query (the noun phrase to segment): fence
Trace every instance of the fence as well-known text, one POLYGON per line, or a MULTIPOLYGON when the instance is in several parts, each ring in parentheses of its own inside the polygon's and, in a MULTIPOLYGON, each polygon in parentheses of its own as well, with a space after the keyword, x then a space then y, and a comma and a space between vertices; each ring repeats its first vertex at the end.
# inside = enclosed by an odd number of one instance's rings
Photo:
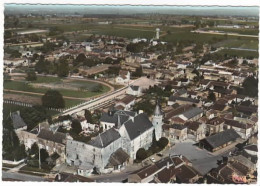
MULTIPOLYGON (((12 104, 21 106, 26 107, 33 107, 33 105, 31 104, 17 101, 9 100, 4 100, 3 102, 7 104, 12 104)), ((46 108, 49 110, 53 110, 58 112, 62 112, 66 109, 51 108, 46 108)))

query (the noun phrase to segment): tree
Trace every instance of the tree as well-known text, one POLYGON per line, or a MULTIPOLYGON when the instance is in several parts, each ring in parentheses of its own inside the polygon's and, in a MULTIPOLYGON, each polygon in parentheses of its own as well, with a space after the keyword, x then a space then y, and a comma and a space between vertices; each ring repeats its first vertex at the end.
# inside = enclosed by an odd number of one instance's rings
POLYGON ((243 91, 244 95, 246 95, 252 97, 257 97, 258 93, 258 79, 257 79, 252 76, 248 76, 250 77, 247 77, 244 81, 242 85, 244 89, 243 91))
POLYGON ((135 71, 132 75, 135 77, 141 77, 143 74, 142 66, 141 66, 137 68, 136 69, 135 71))
POLYGON ((76 58, 73 63, 74 66, 78 65, 80 63, 84 62, 86 59, 86 57, 84 53, 80 53, 76 58))
POLYGON ((37 80, 37 76, 35 72, 36 71, 30 71, 28 72, 27 73, 26 80, 29 81, 36 81, 37 80))
POLYGON ((93 120, 91 112, 89 110, 85 110, 85 117, 88 123, 93 123, 93 120))
POLYGON ((82 130, 81 124, 80 124, 79 120, 73 120, 71 125, 72 129, 71 129, 74 133, 79 134, 82 130))
POLYGON ((46 160, 49 156, 48 152, 44 149, 40 149, 40 159, 41 163, 45 162, 46 160))
POLYGON ((141 161, 147 158, 147 153, 145 149, 144 148, 140 148, 137 152, 136 155, 136 159, 141 160, 141 161))
POLYGON ((167 138, 163 137, 161 137, 158 142, 158 146, 162 149, 166 147, 168 145, 169 141, 167 138))
POLYGON ((208 97, 208 99, 214 102, 215 100, 216 102, 216 97, 214 93, 213 92, 209 92, 208 97))
POLYGON ((69 67, 68 63, 66 59, 60 59, 59 62, 57 71, 57 75, 60 77, 67 77, 69 73, 69 67))
POLYGON ((63 98, 62 94, 56 90, 48 90, 42 97, 42 104, 44 107, 51 108, 64 108, 65 106, 65 100, 63 98))
POLYGON ((43 56, 41 56, 40 55, 39 60, 35 65, 35 71, 36 71, 41 74, 42 73, 47 73, 48 71, 48 61, 45 61, 43 56))

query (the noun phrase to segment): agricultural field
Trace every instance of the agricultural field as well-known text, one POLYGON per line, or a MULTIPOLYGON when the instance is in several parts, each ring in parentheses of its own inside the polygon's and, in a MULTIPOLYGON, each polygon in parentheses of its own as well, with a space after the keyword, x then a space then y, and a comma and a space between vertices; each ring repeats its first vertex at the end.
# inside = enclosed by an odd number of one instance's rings
POLYGON ((235 56, 236 56, 244 58, 249 58, 251 57, 258 58, 258 52, 251 51, 237 50, 225 49, 218 52, 218 53, 222 55, 235 56))

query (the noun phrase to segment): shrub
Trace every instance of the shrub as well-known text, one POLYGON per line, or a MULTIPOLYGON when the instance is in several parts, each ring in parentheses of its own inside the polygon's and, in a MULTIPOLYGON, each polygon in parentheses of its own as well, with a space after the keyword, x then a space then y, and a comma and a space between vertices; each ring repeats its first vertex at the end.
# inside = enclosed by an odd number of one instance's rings
POLYGON ((167 138, 163 137, 161 138, 160 138, 158 142, 158 146, 162 149, 166 147, 168 145, 169 141, 167 138))
POLYGON ((143 148, 141 148, 137 151, 136 155, 136 159, 141 160, 143 160, 147 158, 147 153, 145 149, 143 148))

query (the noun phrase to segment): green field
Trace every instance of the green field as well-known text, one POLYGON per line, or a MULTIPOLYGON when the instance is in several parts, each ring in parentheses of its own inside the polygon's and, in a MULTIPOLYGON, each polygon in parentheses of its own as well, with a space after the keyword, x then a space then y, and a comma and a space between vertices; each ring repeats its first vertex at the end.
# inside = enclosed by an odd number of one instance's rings
POLYGON ((236 33, 244 35, 258 35, 259 31, 256 29, 244 29, 240 28, 242 29, 232 28, 208 28, 206 29, 202 29, 205 30, 211 30, 222 31, 232 33, 236 33))
MULTIPOLYGON (((102 88, 102 91, 98 92, 91 91, 91 87, 92 88, 100 83, 92 82, 86 82, 74 80, 70 83, 74 86, 80 86, 83 90, 74 90, 58 88, 56 90, 60 91, 60 93, 64 96, 80 98, 86 98, 102 94, 110 90, 109 87, 105 86, 101 84, 102 88), (84 91, 83 89, 89 89, 89 91, 84 91)), ((44 93, 48 90, 50 90, 47 88, 42 88, 44 87, 37 88, 33 87, 30 83, 28 83, 25 81, 5 81, 4 84, 4 89, 16 90, 29 92, 40 93, 44 93)), ((40 77, 33 83, 54 83, 61 84, 62 82, 60 78, 54 77, 40 77)))
POLYGON ((256 39, 244 39, 241 38, 237 39, 228 39, 217 43, 212 46, 217 47, 223 47, 236 48, 253 49, 258 50, 258 40, 256 39))
POLYGON ((251 56, 255 58, 258 58, 258 52, 251 51, 235 50, 227 49, 223 49, 225 50, 222 50, 216 53, 218 53, 222 55, 235 56, 245 58, 251 57, 251 56))

